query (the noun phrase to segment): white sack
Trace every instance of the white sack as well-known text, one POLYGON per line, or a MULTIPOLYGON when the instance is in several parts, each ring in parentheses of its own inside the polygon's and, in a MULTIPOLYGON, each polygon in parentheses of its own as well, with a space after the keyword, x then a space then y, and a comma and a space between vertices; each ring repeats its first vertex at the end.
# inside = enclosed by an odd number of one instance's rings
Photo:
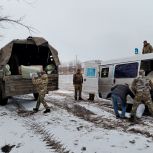
POLYGON ((30 79, 31 78, 33 73, 42 72, 43 70, 43 69, 42 65, 37 65, 27 66, 21 65, 21 68, 22 78, 30 79))
POLYGON ((145 110, 145 105, 143 104, 139 104, 139 105, 136 111, 136 116, 137 118, 141 118, 145 110))

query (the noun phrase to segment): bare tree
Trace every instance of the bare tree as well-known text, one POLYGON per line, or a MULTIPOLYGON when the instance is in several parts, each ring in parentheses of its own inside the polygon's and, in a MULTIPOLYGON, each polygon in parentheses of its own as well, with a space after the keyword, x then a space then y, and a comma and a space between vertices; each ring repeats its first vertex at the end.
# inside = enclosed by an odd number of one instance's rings
MULTIPOLYGON (((21 17, 17 19, 14 19, 9 16, 4 16, 0 15, 0 27, 3 28, 4 28, 3 25, 3 23, 7 23, 20 25, 21 26, 27 29, 31 35, 31 32, 33 32, 37 30, 35 29, 34 28, 23 23, 23 21, 24 17, 21 17)), ((26 0, 21 0, 23 1, 24 1, 29 4, 31 3, 26 0)), ((0 6, 0 10, 2 10, 2 6, 0 6)), ((20 1, 20 0, 16 0, 19 1, 20 1)))
POLYGON ((34 32, 34 28, 30 26, 26 25, 23 23, 22 24, 23 18, 16 19, 12 19, 7 16, 0 16, 0 23, 1 27, 3 27, 1 23, 4 23, 5 22, 13 24, 14 23, 24 27, 28 30, 31 35, 31 32, 34 32))

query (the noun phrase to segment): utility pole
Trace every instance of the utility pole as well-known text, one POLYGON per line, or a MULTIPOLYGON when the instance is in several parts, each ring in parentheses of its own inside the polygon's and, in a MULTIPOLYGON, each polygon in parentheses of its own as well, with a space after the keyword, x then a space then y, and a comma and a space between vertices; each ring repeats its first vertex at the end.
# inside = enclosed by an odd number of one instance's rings
POLYGON ((76 71, 77 69, 77 62, 78 64, 77 59, 77 54, 76 56, 76 62, 75 60, 76 64, 76 71))

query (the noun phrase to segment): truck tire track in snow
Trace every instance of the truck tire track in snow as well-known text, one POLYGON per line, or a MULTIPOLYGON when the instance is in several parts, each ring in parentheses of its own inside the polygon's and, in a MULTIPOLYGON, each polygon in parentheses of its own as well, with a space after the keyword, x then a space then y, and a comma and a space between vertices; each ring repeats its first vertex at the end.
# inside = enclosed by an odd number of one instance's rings
POLYGON ((89 122, 91 122, 95 124, 96 126, 101 127, 107 129, 111 129, 118 128, 122 127, 124 129, 126 125, 121 122, 117 122, 110 119, 104 118, 103 118, 100 116, 98 116, 93 112, 89 110, 84 107, 80 106, 80 105, 75 103, 71 103, 69 102, 68 104, 64 102, 63 104, 63 102, 59 102, 54 99, 55 100, 49 101, 47 102, 50 102, 56 106, 57 106, 61 108, 66 110, 76 116, 89 122))
MULTIPOLYGON (((47 97, 48 104, 49 103, 50 103, 56 106, 65 110, 73 115, 78 117, 95 125, 95 127, 100 127, 100 128, 117 130, 122 131, 128 133, 132 133, 136 134, 138 133, 146 137, 152 137, 153 139, 153 134, 146 130, 148 129, 147 127, 148 125, 141 121, 137 124, 142 125, 143 125, 144 129, 140 129, 136 127, 133 126, 136 126, 130 123, 125 120, 115 119, 113 114, 112 117, 103 116, 99 116, 94 112, 89 109, 87 109, 88 107, 87 108, 80 105, 84 102, 80 102, 76 103, 76 101, 74 101, 72 97, 68 96, 68 97, 66 96, 65 98, 61 100, 54 98, 47 97)), ((18 114, 23 117, 27 117, 27 118, 32 115, 32 113, 28 111, 26 111, 26 109, 24 113, 23 109, 22 107, 22 112, 20 108, 18 114)), ((96 105, 91 107, 96 107, 100 105, 90 103, 86 105, 92 106, 90 105, 96 105)), ((107 111, 106 109, 103 110, 103 109, 102 105, 100 108, 102 112, 103 111, 107 111)), ((109 111, 107 113, 111 114, 114 113, 109 111)), ((43 125, 39 124, 40 129, 43 125)), ((53 138, 51 134, 50 136, 51 140, 53 138)))
POLYGON ((35 123, 37 122, 33 123, 35 122, 28 120, 26 122, 27 124, 31 129, 32 130, 36 133, 41 135, 42 140, 44 141, 51 150, 54 150, 59 153, 72 153, 72 152, 67 150, 62 143, 55 139, 54 135, 45 130, 45 126, 44 128, 40 123, 35 123))
POLYGON ((30 117, 35 114, 33 111, 28 111, 24 108, 25 107, 20 104, 22 103, 18 103, 14 98, 15 104, 18 110, 17 112, 20 117, 24 117, 25 118, 25 122, 26 128, 28 124, 29 129, 35 132, 33 133, 39 134, 41 137, 42 141, 46 143, 46 147, 47 145, 53 152, 53 150, 57 152, 58 153, 72 153, 72 151, 66 149, 63 144, 54 137, 54 134, 52 134, 46 130, 45 131, 45 127, 41 124, 36 122, 31 118, 30 117))
MULTIPOLYGON (((55 98, 48 99, 47 101, 50 103, 54 104, 54 105, 66 110, 67 111, 78 117, 87 121, 96 124, 94 125, 101 128, 110 129, 115 129, 120 130, 124 132, 131 132, 136 134, 139 133, 145 136, 146 137, 152 137, 153 139, 153 134, 151 134, 148 130, 147 132, 148 125, 142 121, 140 121, 139 120, 138 125, 141 125, 146 128, 142 129, 141 129, 134 127, 135 125, 131 123, 126 120, 122 120, 113 118, 108 118, 103 116, 99 116, 95 113, 87 109, 79 104, 79 101, 77 104, 73 99, 72 97, 68 96, 68 97, 66 96, 65 100, 60 101, 55 98)), ((113 114, 113 110, 112 112, 111 108, 105 109, 106 107, 105 108, 104 106, 104 111, 108 111, 109 113, 113 114)), ((103 111, 102 103, 100 108, 103 111)), ((105 103, 103 104, 106 106, 105 103)))

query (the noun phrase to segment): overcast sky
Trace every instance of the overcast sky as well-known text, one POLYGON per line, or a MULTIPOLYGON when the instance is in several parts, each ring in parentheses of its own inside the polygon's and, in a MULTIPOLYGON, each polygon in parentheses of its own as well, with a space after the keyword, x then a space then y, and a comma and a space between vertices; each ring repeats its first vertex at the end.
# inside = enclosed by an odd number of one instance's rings
MULTIPOLYGON (((25 15, 23 22, 28 25, 32 26, 38 30, 36 33, 32 33, 32 36, 39 36, 43 37, 48 40, 50 44, 58 50, 60 59, 63 62, 67 62, 75 60, 76 57, 83 62, 83 61, 96 59, 107 60, 130 56, 134 55, 134 49, 138 48, 141 53, 143 45, 143 41, 148 40, 153 46, 153 0, 26 0, 33 3, 29 5, 21 0, 18 3, 14 0, 1 0, 0 4, 3 8, 0 13, 4 15, 8 15, 15 19, 25 15)), ((0 39, 0 47, 3 47, 7 43, 13 39, 22 38, 26 38, 30 35, 28 31, 18 26, 10 25, 5 25, 5 29, 0 28, 0 35, 3 35, 4 37, 0 39)))

